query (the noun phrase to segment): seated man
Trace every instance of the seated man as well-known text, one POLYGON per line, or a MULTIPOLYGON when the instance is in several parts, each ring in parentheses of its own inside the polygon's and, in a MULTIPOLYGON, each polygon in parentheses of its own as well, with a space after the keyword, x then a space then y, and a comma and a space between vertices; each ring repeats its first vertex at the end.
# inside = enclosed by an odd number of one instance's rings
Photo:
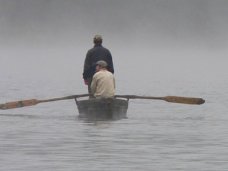
POLYGON ((92 95, 96 98, 110 98, 114 97, 115 93, 115 80, 113 74, 107 70, 107 64, 106 62, 101 60, 96 63, 96 72, 93 77, 91 85, 91 89, 92 95))

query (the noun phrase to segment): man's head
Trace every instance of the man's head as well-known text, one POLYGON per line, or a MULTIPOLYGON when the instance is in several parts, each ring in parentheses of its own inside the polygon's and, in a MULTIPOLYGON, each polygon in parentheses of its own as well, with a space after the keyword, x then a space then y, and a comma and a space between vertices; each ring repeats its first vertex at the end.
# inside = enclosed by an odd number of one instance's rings
POLYGON ((102 43, 102 36, 100 35, 95 35, 93 41, 95 45, 101 45, 102 43))
POLYGON ((102 69, 107 69, 107 63, 105 61, 101 60, 97 62, 96 65, 96 71, 98 71, 102 69))

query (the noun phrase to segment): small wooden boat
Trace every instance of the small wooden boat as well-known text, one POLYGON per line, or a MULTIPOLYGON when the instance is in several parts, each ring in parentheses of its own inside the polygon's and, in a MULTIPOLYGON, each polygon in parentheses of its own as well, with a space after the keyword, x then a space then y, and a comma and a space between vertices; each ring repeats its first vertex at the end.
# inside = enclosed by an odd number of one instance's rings
POLYGON ((95 99, 78 100, 76 99, 75 98, 79 113, 79 118, 93 120, 117 120, 125 118, 127 118, 128 101, 130 101, 128 99, 112 98, 104 99, 106 98, 101 99, 97 99, 93 98, 95 99))

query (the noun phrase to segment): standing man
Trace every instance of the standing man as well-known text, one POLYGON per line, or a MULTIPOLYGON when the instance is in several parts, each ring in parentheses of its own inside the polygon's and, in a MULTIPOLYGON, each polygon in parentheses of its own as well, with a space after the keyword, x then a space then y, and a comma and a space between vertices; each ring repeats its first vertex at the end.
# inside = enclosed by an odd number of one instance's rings
POLYGON ((113 98, 115 94, 115 80, 113 74, 107 70, 107 64, 105 61, 101 60, 96 63, 96 72, 93 77, 91 85, 91 91, 92 95, 96 98, 113 98))
POLYGON ((102 44, 102 37, 99 35, 95 35, 94 40, 93 38, 94 47, 87 52, 86 57, 84 63, 83 78, 86 85, 88 85, 88 91, 90 95, 91 93, 91 84, 92 78, 95 73, 95 71, 96 63, 101 60, 105 61, 107 64, 107 70, 114 74, 114 70, 112 56, 109 50, 103 47, 102 44))

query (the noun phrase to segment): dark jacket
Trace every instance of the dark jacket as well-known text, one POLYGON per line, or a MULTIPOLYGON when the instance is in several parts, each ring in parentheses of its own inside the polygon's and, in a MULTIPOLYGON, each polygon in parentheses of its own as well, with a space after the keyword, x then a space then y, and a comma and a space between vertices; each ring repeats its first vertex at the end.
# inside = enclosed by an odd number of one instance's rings
POLYGON ((107 70, 113 73, 114 73, 114 70, 112 56, 109 50, 105 48, 101 45, 95 45, 94 47, 87 52, 84 64, 83 77, 85 80, 89 78, 92 78, 95 73, 96 63, 97 61, 102 60, 106 61, 108 65, 107 70))

